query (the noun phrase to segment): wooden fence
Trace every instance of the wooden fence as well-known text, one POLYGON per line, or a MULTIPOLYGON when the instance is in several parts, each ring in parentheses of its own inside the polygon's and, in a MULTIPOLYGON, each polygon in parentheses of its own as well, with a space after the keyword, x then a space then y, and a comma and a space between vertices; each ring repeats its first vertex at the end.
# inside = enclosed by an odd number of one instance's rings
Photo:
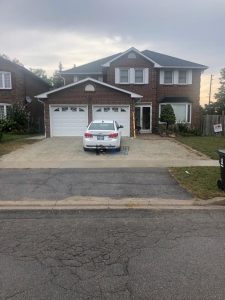
POLYGON ((225 135, 225 116, 223 115, 204 115, 202 116, 201 125, 201 131, 203 136, 218 135, 225 135), (214 131, 214 127, 212 126, 216 124, 221 124, 223 129, 221 133, 217 133, 217 135, 214 131))

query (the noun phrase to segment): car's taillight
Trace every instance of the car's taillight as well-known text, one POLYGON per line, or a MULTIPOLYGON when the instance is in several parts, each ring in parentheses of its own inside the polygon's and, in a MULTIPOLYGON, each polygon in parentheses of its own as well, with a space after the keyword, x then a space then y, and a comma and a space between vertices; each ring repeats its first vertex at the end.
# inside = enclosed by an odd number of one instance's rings
POLYGON ((111 133, 113 134, 109 134, 109 138, 117 138, 118 137, 118 133, 111 133))
POLYGON ((87 132, 84 134, 85 138, 92 138, 93 136, 91 133, 87 132))

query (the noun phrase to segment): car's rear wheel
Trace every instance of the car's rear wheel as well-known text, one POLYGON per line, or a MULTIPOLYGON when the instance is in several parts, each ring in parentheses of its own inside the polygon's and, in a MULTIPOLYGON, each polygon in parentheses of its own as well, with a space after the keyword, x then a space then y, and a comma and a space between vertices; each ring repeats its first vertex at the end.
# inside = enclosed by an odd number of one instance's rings
POLYGON ((83 146, 83 149, 86 153, 89 149, 85 147, 84 148, 83 146))

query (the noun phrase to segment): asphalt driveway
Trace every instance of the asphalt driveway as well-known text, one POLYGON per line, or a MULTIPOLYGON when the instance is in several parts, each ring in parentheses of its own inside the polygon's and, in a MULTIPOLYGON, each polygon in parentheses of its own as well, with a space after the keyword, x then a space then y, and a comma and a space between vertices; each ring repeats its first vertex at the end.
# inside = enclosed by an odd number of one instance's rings
POLYGON ((83 152, 82 139, 73 137, 51 138, 26 146, 0 158, 0 168, 104 168, 127 167, 160 167, 183 166, 208 166, 217 165, 218 161, 213 161, 190 150, 173 139, 162 138, 158 136, 153 135, 148 138, 124 138, 122 142, 122 150, 120 153, 116 152, 109 152, 99 155, 94 152, 83 152))
POLYGON ((78 196, 85 197, 109 197, 118 201, 123 198, 154 198, 182 200, 187 200, 192 199, 192 196, 179 186, 177 182, 172 178, 167 170, 162 168, 143 168, 103 169, 73 169, 0 169, 0 200, 62 200, 78 196))

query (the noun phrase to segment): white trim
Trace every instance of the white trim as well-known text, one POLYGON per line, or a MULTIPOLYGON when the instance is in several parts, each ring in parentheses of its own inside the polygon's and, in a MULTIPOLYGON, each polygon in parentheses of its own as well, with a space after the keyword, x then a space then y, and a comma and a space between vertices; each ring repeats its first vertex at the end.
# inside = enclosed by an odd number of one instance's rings
POLYGON ((50 91, 45 93, 40 94, 36 96, 35 97, 35 98, 42 99, 47 99, 49 94, 50 94, 69 88, 78 85, 87 81, 90 81, 110 88, 124 93, 129 94, 131 98, 143 98, 143 96, 126 90, 124 89, 118 88, 109 84, 99 81, 95 79, 91 78, 88 77, 75 83, 72 83, 67 85, 50 91))
POLYGON ((206 67, 202 66, 204 67, 190 66, 159 66, 161 67, 157 67, 155 68, 170 69, 198 69, 205 70, 209 68, 210 67, 204 66, 206 67))
MULTIPOLYGON (((175 104, 176 106, 176 104, 181 105, 185 105, 186 107, 185 106, 186 112, 186 121, 184 122, 177 122, 176 120, 176 124, 182 123, 186 123, 191 124, 192 122, 192 104, 188 102, 166 102, 164 103, 160 103, 159 106, 159 119, 160 121, 161 111, 161 105, 165 105, 169 104, 171 105, 175 104), (187 120, 188 114, 188 104, 190 107, 190 119, 189 123, 187 120)), ((165 122, 160 122, 159 120, 159 124, 163 124, 165 122)))
POLYGON ((118 59, 124 55, 128 54, 130 52, 134 52, 138 54, 147 60, 153 63, 155 68, 156 67, 157 67, 161 68, 162 66, 157 63, 142 53, 140 51, 133 47, 130 48, 124 52, 115 57, 102 65, 104 67, 109 67, 112 62, 118 59))
MULTIPOLYGON (((139 104, 134 106, 136 107, 134 108, 139 107, 141 108, 146 107, 150 107, 150 129, 148 130, 143 130, 142 128, 140 132, 143 133, 152 133, 152 104, 139 104)), ((140 112, 140 120, 142 120, 143 114, 143 109, 141 109, 140 112)))
POLYGON ((160 85, 178 85, 182 86, 191 85, 192 83, 192 70, 189 68, 187 71, 186 69, 184 70, 186 73, 186 83, 179 83, 179 72, 180 70, 182 71, 183 69, 164 69, 164 68, 160 70, 160 77, 159 81, 160 85), (166 83, 164 82, 165 78, 165 71, 169 71, 172 72, 172 83, 166 83))
MULTIPOLYGON (((85 107, 87 110, 87 120, 88 118, 88 105, 82 104, 50 104, 49 107, 49 116, 50 132, 50 137, 53 137, 53 133, 52 120, 51 115, 52 117, 52 108, 55 107, 62 107, 67 106, 72 107, 70 106, 77 107, 85 107)), ((46 134, 46 128, 45 129, 45 136, 46 134)), ((46 123, 45 126, 46 127, 46 123)))
POLYGON ((0 71, 0 76, 2 76, 2 81, 3 85, 4 86, 0 87, 0 90, 6 90, 4 89, 9 90, 13 89, 12 88, 12 85, 11 72, 5 71, 0 71), (11 75, 10 76, 9 79, 10 77, 10 87, 5 87, 5 79, 4 75, 7 74, 11 75))
MULTIPOLYGON (((123 107, 128 108, 129 112, 129 116, 128 125, 129 123, 128 127, 129 126, 128 130, 129 128, 129 135, 128 135, 130 138, 131 134, 131 124, 130 126, 131 118, 131 108, 129 104, 118 104, 120 105, 115 104, 109 105, 111 104, 93 104, 92 107, 92 121, 94 120, 93 115, 94 117, 94 108, 100 107, 98 108, 111 107, 123 107)), ((114 121, 116 121, 115 119, 114 121)))
POLYGON ((11 105, 13 104, 4 103, 0 103, 0 106, 3 106, 3 110, 5 110, 3 112, 4 116, 2 117, 6 117, 7 115, 7 107, 13 106, 11 105))

